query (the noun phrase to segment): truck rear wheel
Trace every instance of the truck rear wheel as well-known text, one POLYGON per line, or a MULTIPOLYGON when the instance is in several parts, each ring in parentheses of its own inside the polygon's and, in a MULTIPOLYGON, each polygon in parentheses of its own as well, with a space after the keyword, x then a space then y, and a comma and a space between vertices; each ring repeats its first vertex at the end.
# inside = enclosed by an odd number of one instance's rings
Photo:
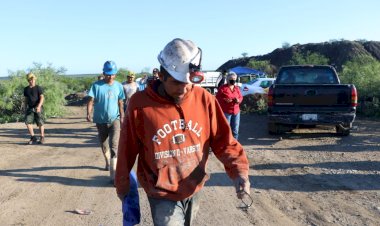
POLYGON ((268 133, 271 135, 275 135, 280 133, 279 127, 278 124, 269 122, 267 125, 268 127, 268 133))
POLYGON ((351 124, 338 124, 340 125, 336 125, 336 131, 337 135, 342 136, 346 136, 350 135, 351 124))

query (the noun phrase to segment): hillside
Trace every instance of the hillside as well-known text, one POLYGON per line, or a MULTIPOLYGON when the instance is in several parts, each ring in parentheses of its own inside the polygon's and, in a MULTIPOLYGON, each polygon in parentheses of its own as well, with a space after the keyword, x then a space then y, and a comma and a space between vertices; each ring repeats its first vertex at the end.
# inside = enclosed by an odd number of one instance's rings
POLYGON ((350 41, 344 40, 342 41, 338 41, 318 43, 296 44, 287 48, 278 48, 270 53, 263 55, 258 56, 244 57, 227 61, 217 69, 218 71, 227 70, 234 67, 239 66, 246 66, 250 60, 254 59, 257 60, 267 60, 273 65, 277 68, 287 64, 296 52, 304 54, 309 51, 313 53, 317 53, 322 55, 329 59, 330 64, 335 64, 338 70, 340 71, 343 65, 348 61, 358 56, 363 55, 369 55, 380 61, 380 41, 350 41))

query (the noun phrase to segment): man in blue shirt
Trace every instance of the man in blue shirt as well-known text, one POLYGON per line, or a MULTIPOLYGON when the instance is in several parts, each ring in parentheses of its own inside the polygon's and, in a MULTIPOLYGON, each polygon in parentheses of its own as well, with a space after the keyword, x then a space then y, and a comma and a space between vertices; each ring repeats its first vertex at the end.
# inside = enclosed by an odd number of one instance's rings
POLYGON ((97 126, 99 140, 106 163, 105 170, 110 171, 111 182, 114 182, 115 173, 117 158, 117 152, 120 134, 120 125, 124 117, 123 104, 125 97, 122 84, 115 80, 117 69, 116 64, 112 61, 105 61, 103 69, 104 80, 99 80, 93 83, 89 91, 88 96, 90 97, 87 106, 87 121, 96 123, 96 128, 97 126), (93 120, 91 115, 93 111, 93 120))

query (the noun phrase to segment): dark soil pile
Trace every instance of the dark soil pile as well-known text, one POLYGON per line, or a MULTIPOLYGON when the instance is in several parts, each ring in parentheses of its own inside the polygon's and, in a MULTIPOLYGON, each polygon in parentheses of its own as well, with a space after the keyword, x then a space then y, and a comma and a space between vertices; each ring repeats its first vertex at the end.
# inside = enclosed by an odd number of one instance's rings
POLYGON ((238 66, 246 66, 250 60, 267 60, 277 69, 283 65, 287 65, 295 53, 300 53, 304 55, 308 52, 320 54, 329 59, 329 64, 336 66, 339 72, 341 70, 343 65, 348 61, 358 56, 365 55, 371 56, 380 61, 380 41, 349 41, 345 40, 343 41, 333 41, 320 43, 296 44, 287 48, 278 48, 270 53, 260 56, 244 57, 227 61, 216 70, 221 71, 226 70, 238 66))
POLYGON ((66 102, 67 100, 67 105, 70 106, 82 106, 86 105, 88 101, 88 97, 86 93, 84 92, 80 92, 76 93, 70 94, 65 97, 66 102))

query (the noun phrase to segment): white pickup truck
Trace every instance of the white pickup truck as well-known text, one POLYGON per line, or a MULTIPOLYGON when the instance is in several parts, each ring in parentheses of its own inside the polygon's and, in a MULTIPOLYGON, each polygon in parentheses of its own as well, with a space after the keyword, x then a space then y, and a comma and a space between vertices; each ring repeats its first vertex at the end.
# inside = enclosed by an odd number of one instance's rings
POLYGON ((204 88, 211 93, 214 94, 216 93, 218 88, 218 84, 221 80, 222 78, 222 74, 221 72, 213 71, 203 71, 204 75, 204 79, 199 85, 204 88))

